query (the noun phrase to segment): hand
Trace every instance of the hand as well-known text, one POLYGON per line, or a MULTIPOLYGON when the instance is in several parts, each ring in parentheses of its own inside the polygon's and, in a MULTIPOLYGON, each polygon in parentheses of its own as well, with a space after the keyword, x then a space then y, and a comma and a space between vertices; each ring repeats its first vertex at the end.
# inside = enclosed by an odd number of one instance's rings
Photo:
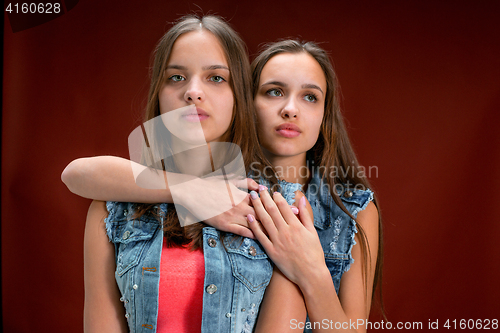
POLYGON ((198 222, 202 220, 209 225, 223 231, 230 232, 245 237, 254 238, 254 234, 249 228, 246 216, 249 214, 255 215, 254 209, 251 205, 249 194, 245 191, 240 190, 238 187, 254 190, 258 190, 258 184, 253 180, 249 178, 245 179, 232 179, 227 183, 221 177, 211 177, 213 178, 197 179, 183 184, 184 188, 178 194, 182 194, 177 198, 176 203, 186 208, 189 212, 181 222, 184 226, 198 222), (230 192, 233 200, 230 200, 228 192, 230 192))
POLYGON ((251 200, 257 215, 247 215, 250 227, 256 238, 262 245, 269 256, 287 278, 301 287, 310 280, 320 268, 326 268, 324 253, 318 235, 314 226, 312 214, 309 213, 307 207, 308 203, 304 195, 299 201, 299 214, 300 220, 294 215, 286 201, 279 192, 275 192, 272 199, 267 190, 260 189, 260 199, 255 192, 251 192, 251 200), (255 216, 260 220, 261 225, 257 222, 255 216), (269 237, 264 234, 264 227, 269 237))

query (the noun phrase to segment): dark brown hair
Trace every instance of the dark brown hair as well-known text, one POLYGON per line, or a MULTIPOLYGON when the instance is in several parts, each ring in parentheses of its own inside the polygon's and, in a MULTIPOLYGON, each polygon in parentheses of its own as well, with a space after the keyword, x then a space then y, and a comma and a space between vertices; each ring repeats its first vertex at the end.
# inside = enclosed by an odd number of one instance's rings
MULTIPOLYGON (((233 143, 239 146, 243 156, 245 168, 249 170, 250 164, 257 161, 252 168, 263 170, 269 164, 263 155, 258 140, 255 125, 256 124, 253 100, 251 93, 251 71, 245 44, 236 32, 222 19, 216 16, 207 16, 201 17, 190 15, 182 18, 176 22, 172 28, 168 30, 158 43, 155 50, 153 64, 151 71, 151 80, 144 122, 160 116, 159 100, 158 96, 165 79, 165 72, 175 41, 182 35, 189 32, 204 30, 213 34, 218 40, 224 52, 230 72, 229 83, 233 93, 234 101, 232 120, 227 132, 223 136, 223 141, 233 143)), ((168 246, 191 244, 192 249, 202 248, 202 228, 207 226, 203 223, 197 223, 184 227, 180 226, 177 214, 173 205, 169 203, 166 217, 164 221, 164 233, 168 246)), ((140 204, 137 211, 136 217, 146 213, 158 215, 153 204, 140 204)), ((152 143, 149 151, 156 152, 169 148, 160 139, 152 143), (152 147, 156 144, 163 147, 152 147)), ((156 165, 160 170, 161 166, 156 165)))
MULTIPOLYGON (((273 57, 282 53, 306 53, 312 56, 320 65, 325 76, 327 85, 325 99, 324 117, 322 122, 318 139, 314 146, 307 153, 308 165, 316 166, 322 178, 329 186, 331 194, 336 204, 348 215, 355 220, 343 204, 336 191, 336 184, 349 184, 366 189, 370 187, 369 182, 359 164, 349 139, 342 115, 339 102, 339 85, 331 62, 327 52, 312 42, 301 42, 294 40, 284 40, 266 45, 252 63, 253 97, 258 93, 260 76, 265 65, 273 57), (329 177, 325 170, 354 170, 354 172, 337 172, 335 177, 329 177)), ((378 296, 383 315, 381 283, 383 260, 382 223, 380 215, 380 210, 375 197, 374 202, 379 212, 379 237, 378 252, 372 294, 372 301, 378 288, 378 296)), ((358 233, 356 237, 359 241, 362 250, 364 263, 363 272, 366 286, 367 282, 367 268, 370 251, 366 235, 362 227, 357 224, 358 233)))

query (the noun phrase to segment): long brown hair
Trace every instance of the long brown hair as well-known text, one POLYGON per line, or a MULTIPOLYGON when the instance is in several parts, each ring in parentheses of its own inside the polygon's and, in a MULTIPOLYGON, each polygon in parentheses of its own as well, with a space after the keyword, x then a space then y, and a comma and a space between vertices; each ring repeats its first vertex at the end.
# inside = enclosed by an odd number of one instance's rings
MULTIPOLYGON (((222 18, 212 15, 201 17, 190 15, 181 18, 169 29, 159 41, 155 49, 153 63, 150 74, 151 80, 144 122, 160 116, 159 100, 158 96, 165 79, 165 72, 175 41, 182 35, 189 32, 204 30, 213 34, 218 40, 224 52, 230 72, 229 83, 233 93, 234 101, 232 120, 227 132, 223 136, 223 141, 233 143, 239 146, 243 156, 245 168, 249 171, 250 163, 256 162, 254 167, 263 170, 269 164, 263 155, 258 140, 255 125, 256 124, 253 100, 251 93, 251 73, 246 46, 239 36, 222 18)), ((183 227, 180 226, 177 214, 173 205, 169 203, 164 223, 164 235, 169 246, 191 244, 192 249, 202 248, 202 228, 207 226, 203 223, 197 223, 183 227)), ((139 204, 136 217, 146 213, 159 216, 154 204, 139 204)), ((159 145, 163 143, 156 141, 159 145)), ((163 150, 169 147, 162 147, 163 150)))
MULTIPOLYGON (((355 220, 354 216, 346 209, 336 191, 336 184, 351 184, 358 188, 370 188, 369 182, 359 164, 349 139, 340 108, 339 97, 339 88, 337 78, 328 54, 314 42, 301 42, 294 40, 284 40, 266 45, 252 63, 253 97, 257 94, 262 71, 267 62, 273 57, 282 53, 306 53, 312 56, 320 65, 325 75, 327 87, 326 91, 324 115, 318 139, 314 146, 307 153, 307 164, 316 166, 319 171, 323 181, 329 185, 331 195, 338 206, 349 216, 355 220), (329 177, 327 170, 353 170, 353 172, 337 172, 334 177, 329 177)), ((382 224, 379 207, 375 198, 374 202, 379 211, 379 237, 378 252, 372 294, 373 301, 377 290, 382 313, 384 315, 382 300, 381 283, 383 260, 382 224)), ((357 224, 358 233, 356 237, 359 241, 362 250, 364 263, 363 272, 365 282, 367 286, 367 268, 370 252, 368 241, 362 227, 357 224)))

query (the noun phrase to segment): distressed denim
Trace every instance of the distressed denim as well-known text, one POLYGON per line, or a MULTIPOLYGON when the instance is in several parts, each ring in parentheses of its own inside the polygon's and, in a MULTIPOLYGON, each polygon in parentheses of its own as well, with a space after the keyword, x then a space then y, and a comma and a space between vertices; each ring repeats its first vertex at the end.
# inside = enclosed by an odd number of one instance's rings
MULTIPOLYGON (((205 262, 205 272, 202 321, 202 332, 230 332, 247 333, 253 331, 257 314, 266 288, 272 276, 272 265, 260 244, 254 240, 229 234, 224 239, 225 248, 221 243, 221 233, 213 227, 204 227, 203 232, 203 247, 205 262)), ((158 312, 159 272, 163 234, 160 221, 153 217, 145 215, 136 220, 132 219, 135 204, 131 203, 107 202, 109 214, 105 220, 108 236, 115 246, 116 271, 115 276, 125 306, 130 332, 156 332, 156 324, 158 312)), ((349 269, 353 261, 351 250, 355 243, 356 223, 334 203, 327 184, 322 183, 319 175, 314 173, 307 189, 306 194, 314 213, 314 222, 324 251, 326 264, 330 271, 336 291, 338 294, 342 274, 349 269)), ((336 191, 346 208, 354 217, 373 200, 373 193, 369 190, 356 190, 339 187, 336 191)), ((295 199, 295 191, 302 190, 302 185, 280 181, 281 192, 290 205, 295 199)), ((164 217, 166 210, 166 203, 158 206, 164 217)))
MULTIPOLYGON (((328 184, 321 181, 319 174, 314 172, 305 194, 312 207, 314 218, 314 222, 325 256, 325 260, 332 276, 337 294, 340 286, 340 281, 343 273, 349 270, 350 266, 353 262, 351 251, 356 242, 354 238, 357 231, 356 222, 345 213, 334 201, 330 193, 328 184)), ((347 210, 356 218, 358 213, 366 208, 369 203, 373 200, 373 192, 369 189, 364 190, 349 188, 339 185, 335 190, 347 210)), ((281 185, 283 190, 284 196, 287 200, 292 201, 293 192, 302 187, 298 184, 283 182, 281 185)))
MULTIPOLYGON (((314 218, 314 222, 324 253, 326 264, 330 271, 336 292, 338 293, 343 273, 349 270, 350 266, 354 261, 351 252, 352 248, 356 243, 354 238, 357 231, 356 222, 343 211, 334 201, 330 193, 328 184, 322 182, 318 173, 314 172, 308 186, 305 194, 312 207, 314 218)), ((356 218, 358 213, 366 208, 369 202, 373 200, 373 193, 370 189, 362 190, 358 190, 339 185, 336 189, 336 192, 339 196, 346 209, 356 218)), ((297 190, 302 190, 302 186, 299 184, 280 181, 281 191, 284 197, 289 203, 295 201, 294 197, 297 190)), ((308 333, 313 332, 306 328, 304 332, 308 333)))
MULTIPOLYGON (((203 232, 203 245, 205 269, 202 322, 202 332, 208 333, 219 332, 232 332, 243 333, 252 332, 265 290, 271 278, 273 269, 270 261, 260 244, 252 239, 244 238, 227 233, 224 239, 224 247, 221 241, 221 232, 211 227, 204 227, 203 232)), ((115 245, 116 272, 115 277, 122 295, 121 300, 124 304, 130 332, 156 332, 158 311, 159 277, 163 234, 161 223, 154 217, 145 215, 135 220, 131 218, 134 212, 134 203, 107 202, 108 216, 105 220, 108 237, 115 245)), ((159 205, 161 216, 165 216, 166 204, 159 205)))

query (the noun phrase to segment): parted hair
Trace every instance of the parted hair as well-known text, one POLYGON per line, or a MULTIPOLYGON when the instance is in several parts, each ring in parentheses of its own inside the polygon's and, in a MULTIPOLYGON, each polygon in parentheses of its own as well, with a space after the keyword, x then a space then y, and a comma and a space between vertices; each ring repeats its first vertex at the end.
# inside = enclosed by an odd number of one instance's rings
MULTIPOLYGON (((184 34, 194 31, 207 31, 213 34, 218 40, 224 52, 229 67, 230 75, 229 83, 233 93, 234 103, 231 124, 223 136, 222 141, 234 143, 240 147, 247 172, 252 162, 258 162, 251 165, 253 170, 261 170, 260 174, 264 174, 265 167, 270 166, 263 154, 259 144, 255 125, 256 117, 251 90, 251 73, 246 46, 239 36, 222 18, 211 15, 201 17, 190 15, 181 18, 169 29, 159 41, 155 49, 150 75, 151 79, 145 115, 144 122, 160 116, 159 99, 159 94, 165 81, 165 72, 173 46, 177 39, 184 34)), ((164 219, 164 235, 169 246, 190 244, 192 249, 202 248, 202 229, 207 224, 199 223, 181 227, 173 204, 168 204, 167 215, 164 219)), ((137 217, 145 213, 149 214, 158 215, 153 204, 140 204, 136 212, 137 217)), ((154 144, 162 144, 160 141, 154 144)), ((163 147, 164 150, 170 147, 163 147)))
MULTIPOLYGON (((355 219, 345 207, 335 189, 337 184, 341 185, 350 184, 355 187, 370 188, 370 184, 359 165, 353 148, 350 142, 342 114, 339 101, 340 92, 337 78, 331 61, 326 51, 313 42, 301 42, 296 40, 286 39, 274 43, 266 44, 252 63, 253 96, 255 97, 258 91, 260 78, 263 68, 270 59, 278 54, 287 53, 295 54, 306 53, 313 57, 321 67, 325 76, 327 88, 326 87, 324 114, 319 136, 316 143, 307 153, 308 165, 313 165, 317 167, 324 182, 329 185, 331 195, 336 203, 346 214, 355 219), (339 172, 331 178, 326 170, 354 170, 354 172, 339 172)), ((375 274, 372 295, 372 300, 377 292, 383 314, 381 283, 383 261, 382 222, 379 212, 379 238, 377 262, 375 264, 375 274)), ((366 235, 362 227, 357 225, 358 232, 356 236, 361 246, 364 262, 363 270, 365 285, 367 282, 367 268, 369 263, 370 251, 366 235)), ((377 201, 374 197, 374 203, 380 211, 377 201)))

